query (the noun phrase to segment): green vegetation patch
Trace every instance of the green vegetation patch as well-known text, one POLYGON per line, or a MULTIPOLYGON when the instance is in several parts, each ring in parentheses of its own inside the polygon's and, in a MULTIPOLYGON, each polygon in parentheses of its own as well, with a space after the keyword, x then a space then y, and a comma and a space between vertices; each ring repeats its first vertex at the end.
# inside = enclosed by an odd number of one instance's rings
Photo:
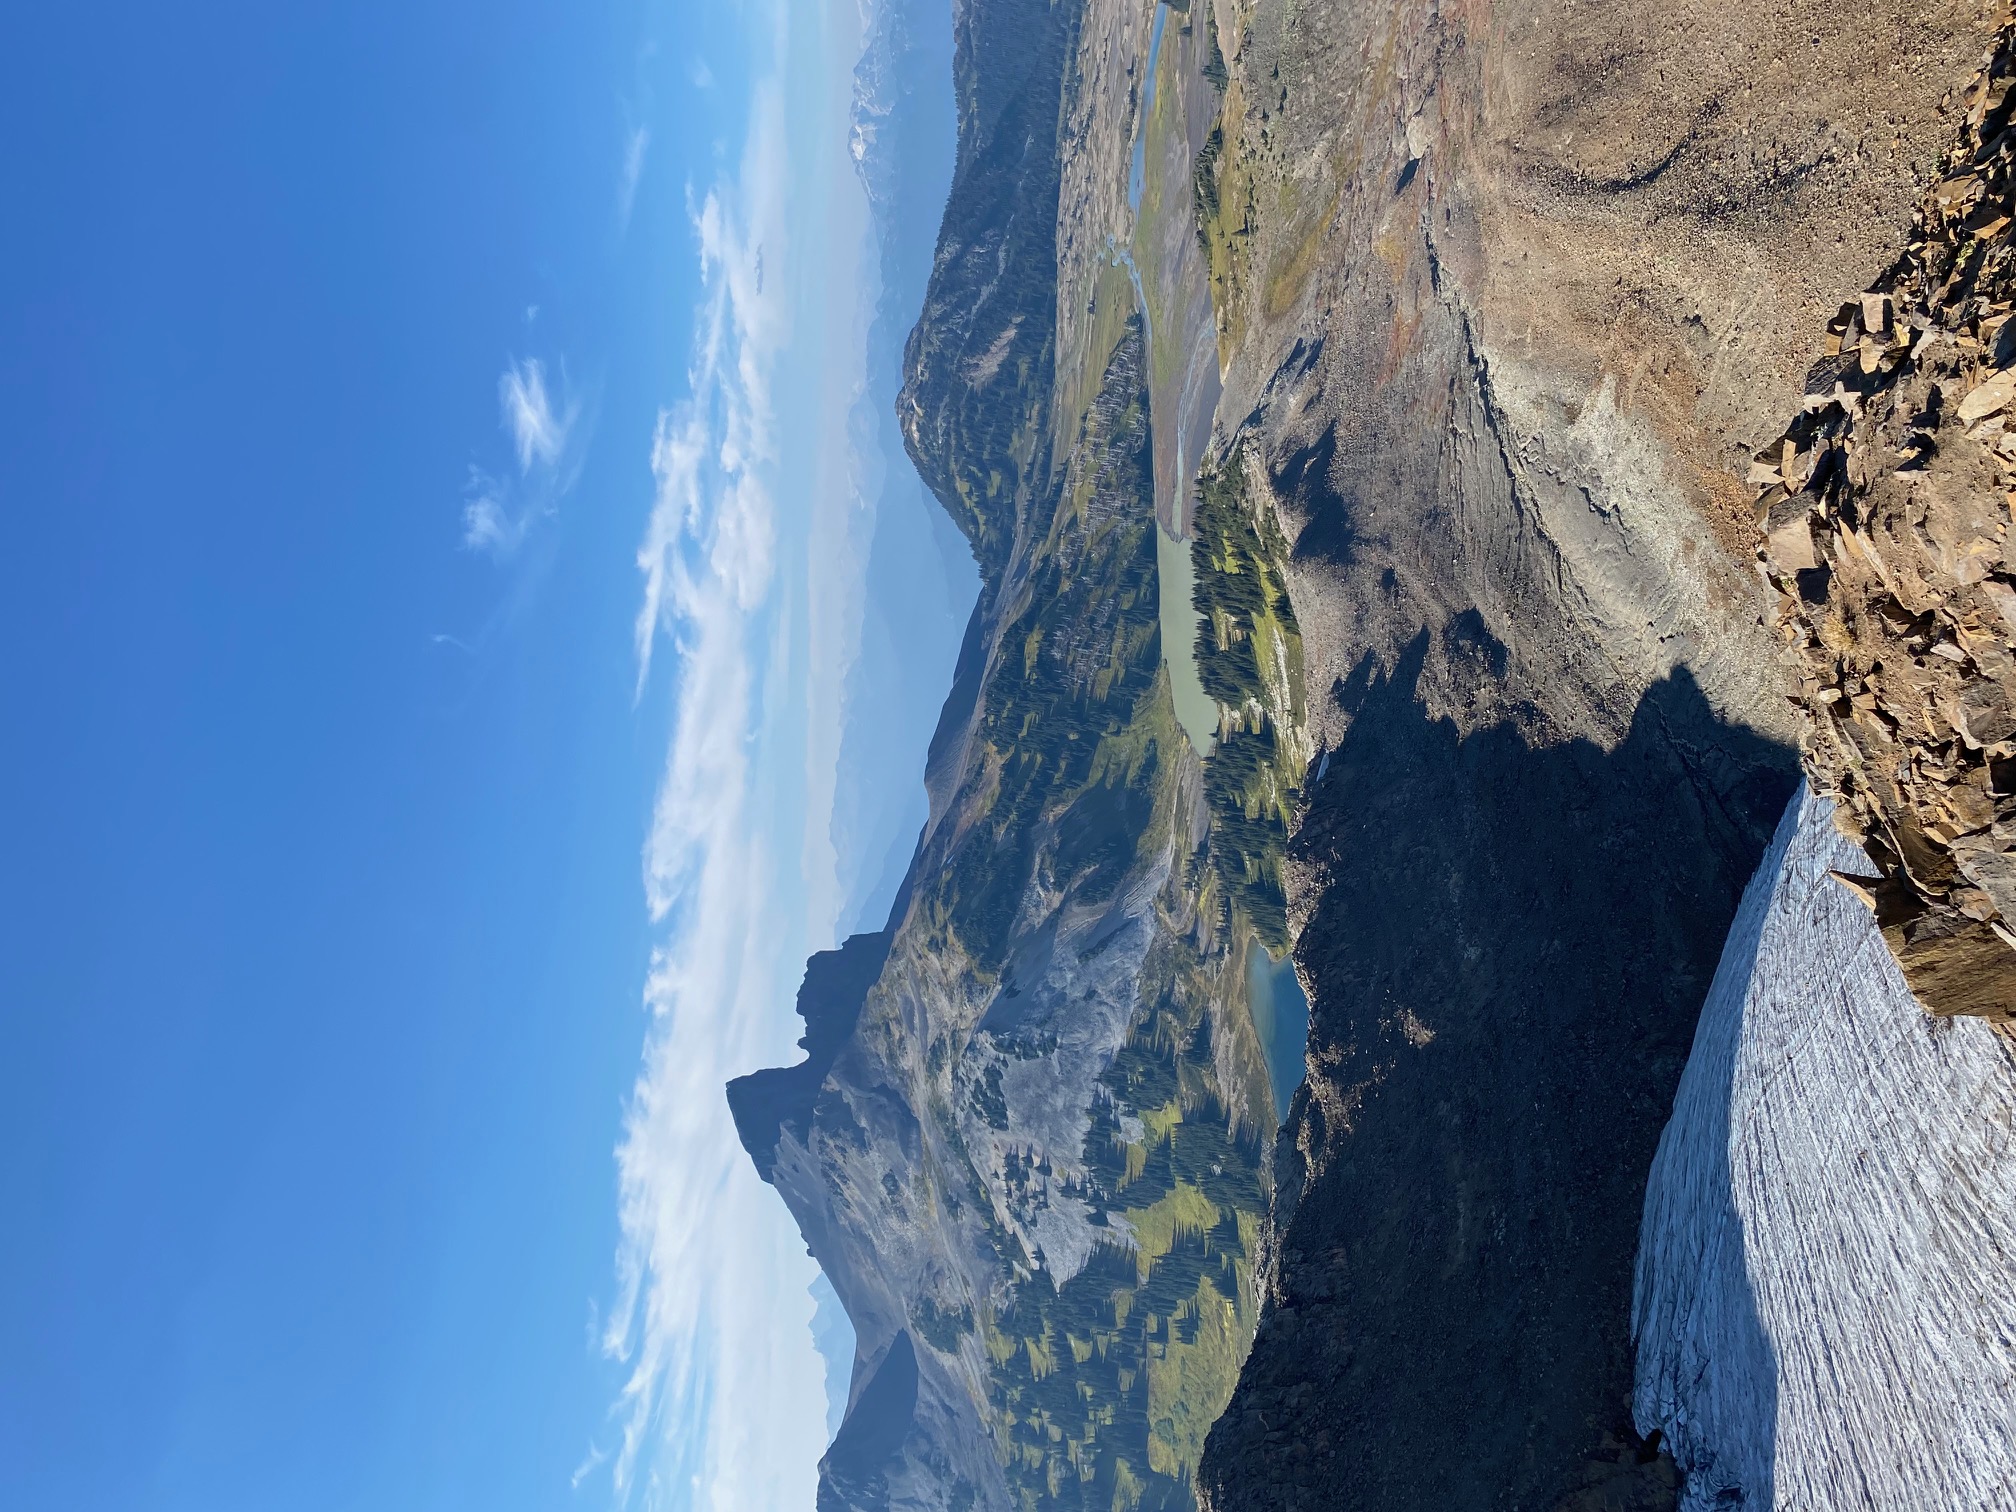
POLYGON ((1226 92, 1230 81, 1227 63, 1221 48, 1214 8, 1207 2, 1202 13, 1205 33, 1205 56, 1201 70, 1205 78, 1221 96, 1226 92))
POLYGON ((1054 417, 1056 431, 1051 464, 1060 470, 1069 464, 1071 439, 1080 434, 1090 405, 1099 392, 1101 379, 1114 352, 1126 336, 1131 323, 1138 318, 1133 284, 1125 263, 1112 256, 1101 258, 1086 312, 1089 328, 1082 361, 1068 362, 1060 354, 1054 417))
POLYGON ((1170 1253, 1179 1240, 1206 1235, 1217 1226, 1221 1216, 1219 1208, 1199 1189, 1179 1180, 1168 1193, 1146 1209, 1128 1208, 1123 1214, 1133 1231, 1136 1243, 1135 1257, 1140 1279, 1144 1285, 1152 1278, 1155 1263, 1170 1253))
POLYGON ((1193 163, 1192 185, 1198 237, 1206 258, 1213 309, 1217 321, 1221 362, 1229 358, 1243 337, 1245 292, 1258 218, 1258 187, 1250 165, 1239 147, 1238 130, 1245 106, 1243 92, 1236 81, 1226 83, 1224 59, 1217 51, 1215 29, 1204 72, 1223 93, 1218 119, 1193 163))
POLYGON ((963 1338, 974 1330, 974 1316, 970 1308, 962 1305, 944 1309, 934 1298, 926 1296, 914 1319, 917 1330, 928 1343, 941 1352, 948 1354, 956 1353, 963 1338))
POLYGON ((1089 1201, 1113 1218, 1113 1241, 1099 1246, 1088 1266, 1059 1289, 1042 1273, 1019 1285, 1007 1305, 979 1320, 989 1360, 998 1445, 1013 1500, 1026 1512, 1195 1511, 1192 1481, 1206 1433, 1229 1399, 1258 1317, 1252 1262, 1265 1202, 1259 1133, 1234 1129, 1214 1085, 1209 1003, 1215 989, 1188 946, 1171 943, 1146 971, 1151 1004, 1106 1075, 1084 1151, 1089 1201))
MULTIPOLYGON (((1175 202, 1164 203, 1165 167, 1173 153, 1183 152, 1182 90, 1178 75, 1181 64, 1181 49, 1166 42, 1157 57, 1152 101, 1142 126, 1144 166, 1141 197, 1135 220, 1134 253, 1142 273, 1142 291, 1151 330, 1167 335, 1178 323, 1166 300, 1174 293, 1180 303, 1182 294, 1167 287, 1169 271, 1158 251, 1165 214, 1179 219, 1183 215, 1181 179, 1169 184, 1175 202)), ((1158 393, 1179 382, 1186 355, 1178 342, 1165 339, 1151 344, 1152 382, 1158 393)))
POLYGON ((1148 1363, 1149 1469, 1171 1476, 1190 1474, 1200 1459, 1210 1427, 1229 1400, 1252 1338, 1253 1296, 1225 1296, 1207 1274, 1198 1279, 1196 1291, 1178 1305, 1159 1347, 1151 1350, 1148 1363))
POLYGON ((1203 473, 1192 541, 1195 576, 1193 604, 1204 626, 1198 642, 1199 673, 1206 692, 1221 709, 1221 739, 1205 766, 1205 785, 1211 816, 1208 861, 1224 885, 1224 905, 1277 954, 1288 946, 1281 863, 1305 768, 1295 733, 1304 722, 1302 643, 1284 579, 1287 546, 1269 510, 1254 507, 1247 490, 1242 457, 1236 449, 1222 464, 1203 473))
POLYGON ((1091 902, 1111 893, 1129 873, 1153 818, 1163 739, 1156 711, 1160 648, 1149 442, 1141 325, 1134 319, 1110 361, 1043 539, 1032 548, 1029 574, 1000 632, 999 651, 981 699, 982 781, 971 802, 976 817, 962 838, 939 897, 943 916, 981 972, 998 970, 1039 857, 1054 883, 1091 902))

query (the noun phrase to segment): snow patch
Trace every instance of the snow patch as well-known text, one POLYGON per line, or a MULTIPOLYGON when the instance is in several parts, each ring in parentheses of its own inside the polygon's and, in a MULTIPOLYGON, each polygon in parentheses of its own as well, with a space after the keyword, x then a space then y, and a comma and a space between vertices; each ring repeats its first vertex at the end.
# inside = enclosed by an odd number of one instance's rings
POLYGON ((1713 1508, 1989 1512, 2016 1506, 2016 1058, 1984 1021, 1930 1019, 1911 996, 1868 911, 1827 873, 1870 870, 1859 849, 1833 829, 1831 803, 1800 791, 1784 819, 1735 920, 1648 1183, 1634 1302, 1637 1374, 1634 1408, 1641 1432, 1661 1430, 1688 1479, 1681 1512, 1713 1508))

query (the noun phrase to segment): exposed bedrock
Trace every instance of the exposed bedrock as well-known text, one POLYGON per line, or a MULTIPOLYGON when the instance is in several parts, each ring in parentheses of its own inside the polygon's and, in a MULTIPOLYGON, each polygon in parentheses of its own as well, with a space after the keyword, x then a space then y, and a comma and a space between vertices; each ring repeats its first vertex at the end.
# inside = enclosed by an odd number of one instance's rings
POLYGON ((1933 1013, 1979 1015, 2016 1035, 2016 539, 2011 533, 2010 499, 2016 498, 2016 321, 2016 141, 2009 128, 2016 109, 2016 27, 2009 27, 1963 97, 1959 139, 1918 213, 1908 251, 1836 314, 1792 425, 1761 448, 1749 472, 1768 543, 1759 554, 1780 594, 1781 629, 1801 664, 1807 763, 1819 789, 1839 799, 1841 824, 1865 843, 1858 886, 1919 1001, 1933 1013))
POLYGON ((1917 1006, 1870 913, 1828 873, 1859 861, 1858 849, 1835 830, 1829 801, 1805 795, 1789 808, 1733 926, 1650 1178, 1636 1291, 1639 1427, 1663 1433, 1686 1474, 1685 1512, 1720 1508, 1983 1512, 2016 1505, 2016 1063, 2005 1041, 1980 1019, 1933 1019, 1917 1006))
POLYGON ((1827 316, 1893 260, 1956 125, 1941 103, 1969 77, 1998 17, 1979 5, 1530 4, 1443 6, 1372 4, 1235 7, 1222 25, 1236 87, 1216 199, 1236 221, 1213 261, 1230 355, 1224 405, 1293 545, 1289 573, 1319 754, 1288 873, 1297 962, 1313 1001, 1308 1083, 1282 1132, 1261 1328, 1238 1389, 1204 1454, 1199 1491, 1214 1512, 1328 1507, 1559 1512, 1674 1506, 1679 1468, 1637 1437, 1632 1418, 1631 1276, 1647 1175, 1732 917, 1798 774, 1792 671, 1770 627, 1775 601, 1756 573, 1748 466, 1797 404, 1827 316))

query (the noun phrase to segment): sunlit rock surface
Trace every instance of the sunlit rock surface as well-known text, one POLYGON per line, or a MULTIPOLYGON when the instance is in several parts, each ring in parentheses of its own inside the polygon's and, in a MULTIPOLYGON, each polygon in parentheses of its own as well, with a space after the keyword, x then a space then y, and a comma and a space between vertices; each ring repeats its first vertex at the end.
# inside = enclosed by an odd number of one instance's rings
POLYGON ((1661 1430, 1688 1479, 1682 1507, 1967 1512, 2016 1506, 2016 1064, 2006 1043, 1984 1021, 1931 1019, 1914 1002, 1867 909, 1827 873, 1867 869, 1860 850, 1834 830, 1830 805, 1801 791, 1743 899, 1648 1184, 1634 1311, 1638 1356, 1635 1408, 1640 1431, 1661 1430))

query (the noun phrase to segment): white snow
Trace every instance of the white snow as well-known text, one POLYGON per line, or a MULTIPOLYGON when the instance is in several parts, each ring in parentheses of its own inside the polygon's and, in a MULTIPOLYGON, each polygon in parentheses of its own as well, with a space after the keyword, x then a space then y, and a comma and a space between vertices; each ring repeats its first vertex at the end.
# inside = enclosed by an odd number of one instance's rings
POLYGON ((1826 873, 1873 869, 1831 823, 1831 804, 1802 793, 1792 803, 1734 923, 1648 1183, 1634 1302, 1639 1430, 1661 1429, 1689 1480, 1682 1512, 1735 1507, 1810 1512, 2007 1512, 2016 1506, 2016 1057, 1980 1020, 1934 1021, 1916 1005, 1866 909, 1826 873))

